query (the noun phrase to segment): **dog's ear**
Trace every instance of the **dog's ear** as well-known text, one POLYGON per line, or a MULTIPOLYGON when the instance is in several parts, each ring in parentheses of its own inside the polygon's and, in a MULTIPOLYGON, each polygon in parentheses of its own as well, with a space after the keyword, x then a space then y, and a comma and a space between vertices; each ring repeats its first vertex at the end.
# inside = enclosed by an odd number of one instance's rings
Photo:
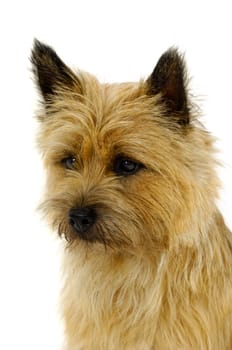
POLYGON ((47 102, 51 102, 56 91, 61 88, 64 90, 69 89, 75 89, 78 93, 82 93, 81 85, 76 75, 72 71, 71 69, 67 67, 52 48, 46 45, 35 39, 34 44, 31 55, 32 69, 36 79, 39 88, 46 103, 47 102))
POLYGON ((159 60, 154 70, 150 76, 147 81, 147 91, 149 95, 155 95, 160 93, 162 101, 165 105, 165 110, 167 115, 173 115, 177 121, 181 124, 185 125, 189 123, 189 113, 188 98, 186 86, 186 72, 185 63, 182 55, 180 55, 177 49, 171 48, 162 55, 159 60))

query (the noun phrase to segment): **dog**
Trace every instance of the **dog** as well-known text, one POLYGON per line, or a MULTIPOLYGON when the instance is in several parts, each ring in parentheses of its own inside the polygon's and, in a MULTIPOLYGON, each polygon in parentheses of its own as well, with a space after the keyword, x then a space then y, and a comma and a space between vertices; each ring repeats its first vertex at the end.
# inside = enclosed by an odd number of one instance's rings
POLYGON ((61 306, 68 350, 232 350, 232 236, 216 206, 220 184, 216 171, 218 163, 215 154, 214 139, 199 121, 198 110, 190 98, 185 60, 177 48, 171 48, 163 53, 150 76, 135 83, 102 84, 94 76, 82 71, 74 71, 63 62, 52 48, 35 39, 31 55, 32 69, 41 97, 41 110, 37 116, 39 123, 38 144, 47 175, 45 197, 40 207, 44 214, 50 227, 64 239, 65 245, 63 260, 64 282, 61 295, 61 306))

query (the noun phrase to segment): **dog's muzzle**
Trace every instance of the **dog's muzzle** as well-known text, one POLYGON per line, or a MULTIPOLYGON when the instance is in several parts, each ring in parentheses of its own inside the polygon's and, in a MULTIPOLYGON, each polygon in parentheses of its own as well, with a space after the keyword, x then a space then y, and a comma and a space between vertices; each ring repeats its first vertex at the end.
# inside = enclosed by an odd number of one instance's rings
POLYGON ((96 210, 92 207, 80 207, 82 208, 77 208, 71 209, 70 208, 68 220, 69 218, 69 223, 73 228, 76 232, 80 234, 82 238, 84 238, 84 234, 87 233, 94 224, 96 221, 96 210))

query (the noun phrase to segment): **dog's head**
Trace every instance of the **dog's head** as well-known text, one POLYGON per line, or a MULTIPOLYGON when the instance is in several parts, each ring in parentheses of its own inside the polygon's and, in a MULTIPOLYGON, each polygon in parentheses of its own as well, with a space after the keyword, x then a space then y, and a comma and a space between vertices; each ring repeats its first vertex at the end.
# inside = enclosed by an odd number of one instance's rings
POLYGON ((32 56, 33 69, 42 98, 42 112, 39 116, 40 126, 38 141, 47 172, 47 189, 42 207, 51 225, 70 242, 98 243, 116 248, 136 250, 138 246, 150 249, 165 249, 175 237, 194 229, 203 214, 207 212, 216 193, 217 183, 213 170, 214 162, 212 156, 212 139, 203 129, 196 124, 186 87, 186 73, 183 58, 176 49, 170 49, 162 55, 150 77, 137 83, 111 84, 101 84, 93 76, 79 71, 75 73, 62 62, 53 49, 35 40, 32 56))

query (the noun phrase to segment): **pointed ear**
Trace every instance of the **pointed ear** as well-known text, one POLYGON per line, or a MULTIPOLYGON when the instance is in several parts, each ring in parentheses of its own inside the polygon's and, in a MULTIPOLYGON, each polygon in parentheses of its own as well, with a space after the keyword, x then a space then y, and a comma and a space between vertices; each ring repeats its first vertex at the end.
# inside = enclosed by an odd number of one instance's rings
POLYGON ((51 101, 58 88, 66 89, 70 89, 77 88, 79 93, 81 93, 81 85, 76 75, 65 65, 52 48, 46 45, 35 39, 34 44, 31 55, 31 60, 34 74, 39 88, 44 98, 45 102, 51 101))
POLYGON ((160 93, 161 95, 162 101, 165 105, 166 114, 171 116, 172 114, 178 122, 185 125, 189 123, 189 114, 188 99, 186 85, 186 70, 184 61, 182 56, 179 54, 177 49, 171 48, 162 55, 159 60, 154 70, 151 75, 147 80, 148 94, 153 95, 160 93))

